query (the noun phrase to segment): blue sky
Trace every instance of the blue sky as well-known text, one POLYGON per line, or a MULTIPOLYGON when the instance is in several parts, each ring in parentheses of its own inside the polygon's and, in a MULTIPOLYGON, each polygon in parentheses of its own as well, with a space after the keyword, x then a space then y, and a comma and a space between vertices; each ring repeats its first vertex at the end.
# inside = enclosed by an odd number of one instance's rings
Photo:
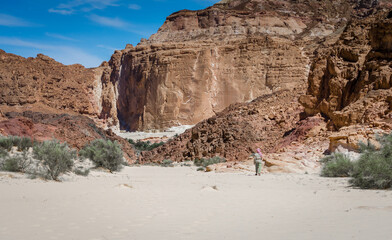
POLYGON ((196 10, 207 8, 220 0, 33 0, 5 0, 1 2, 0 15, 0 49, 26 57, 34 57, 40 52, 66 64, 80 63, 87 67, 96 67, 103 61, 109 59, 115 49, 123 49, 128 42, 136 46, 141 38, 148 38, 151 34, 155 33, 164 22, 167 16, 174 12, 184 9, 196 10))

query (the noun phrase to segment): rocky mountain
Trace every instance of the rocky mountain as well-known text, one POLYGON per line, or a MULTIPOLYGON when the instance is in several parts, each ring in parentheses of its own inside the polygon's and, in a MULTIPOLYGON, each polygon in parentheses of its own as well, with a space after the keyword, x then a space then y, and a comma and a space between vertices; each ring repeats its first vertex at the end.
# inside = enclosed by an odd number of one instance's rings
POLYGON ((283 90, 272 94, 268 94, 260 97, 250 103, 238 103, 232 105, 216 115, 199 123, 193 128, 152 152, 143 154, 144 161, 158 161, 169 158, 176 161, 191 160, 197 158, 208 158, 218 155, 225 158, 230 161, 245 159, 258 147, 262 146, 266 152, 270 152, 275 151, 283 135, 293 129, 299 120, 299 116, 302 108, 296 99, 298 95, 298 91, 291 92, 287 90, 283 90))
POLYGON ((315 49, 321 44, 328 44, 335 41, 353 15, 365 14, 379 1, 361 0, 319 1, 315 0, 290 0, 280 1, 258 0, 238 0, 234 1, 222 1, 209 8, 198 11, 184 10, 170 15, 159 31, 149 39, 141 41, 136 47, 129 45, 123 50, 115 52, 109 62, 104 62, 100 67, 93 69, 85 69, 79 65, 65 66, 43 55, 26 59, 0 51, 0 73, 1 81, 0 104, 2 108, 13 106, 23 106, 20 111, 29 110, 38 111, 42 108, 55 113, 74 113, 87 115, 103 127, 119 128, 133 131, 142 130, 161 129, 177 125, 191 125, 210 117, 233 103, 250 101, 265 94, 270 94, 284 89, 305 88, 307 78, 315 49))
POLYGON ((390 6, 384 3, 379 8, 357 12, 334 44, 322 44, 316 49, 314 61, 311 66, 306 93, 299 84, 294 90, 277 92, 260 97, 249 103, 235 104, 213 117, 203 121, 174 140, 153 151, 144 154, 144 161, 160 161, 167 158, 179 161, 196 158, 220 156, 230 161, 245 161, 256 146, 261 147, 266 155, 268 169, 284 171, 307 171, 307 166, 316 166, 319 158, 326 150, 333 151, 340 146, 352 150, 357 149, 359 141, 375 143, 377 135, 392 131, 391 85, 392 79, 391 70, 392 36, 391 25, 392 14, 390 6))
MULTIPOLYGON (((300 0, 273 1, 265 0, 238 0, 236 1, 223 1, 205 10, 195 11, 184 10, 170 15, 158 32, 134 47, 129 44, 126 49, 115 53, 109 63, 111 69, 110 80, 118 88, 117 109, 121 128, 129 130, 137 130, 160 129, 175 125, 194 124, 213 115, 233 103, 250 101, 264 94, 270 94, 280 90, 305 87, 314 49, 322 43, 334 42, 342 31, 353 14, 366 13, 369 9, 360 7, 369 1, 346 0, 332 1, 300 0)), ((370 1, 371 6, 378 1, 370 1)))
MULTIPOLYGON (((40 138, 44 131, 77 147, 83 142, 104 136, 115 140, 113 133, 102 129, 150 130, 185 124, 198 124, 193 128, 154 151, 143 154, 139 160, 144 162, 159 161, 168 158, 178 161, 203 157, 221 156, 233 161, 243 161, 256 146, 262 146, 264 152, 270 155, 270 159, 280 159, 278 154, 293 153, 292 161, 296 166, 313 164, 298 159, 306 159, 296 154, 307 151, 313 160, 329 146, 331 151, 340 144, 352 145, 359 139, 366 139, 376 134, 375 128, 382 130, 391 129, 391 27, 392 13, 386 10, 392 7, 390 1, 366 0, 346 0, 330 1, 308 0, 224 0, 206 9, 198 11, 184 10, 170 15, 156 34, 134 46, 129 45, 123 50, 115 52, 109 61, 94 69, 86 69, 79 65, 65 66, 44 55, 26 59, 0 50, 0 134, 20 134, 40 138), (362 126, 366 127, 360 138, 353 137, 352 124, 357 131, 362 126)), ((128 158, 134 162, 133 149, 127 150, 128 158)), ((269 167, 279 167, 280 163, 269 160, 269 167)))
POLYGON ((118 125, 116 114, 110 116, 105 111, 105 107, 111 103, 110 98, 114 96, 113 87, 102 77, 106 67, 87 69, 80 65, 65 66, 46 56, 40 54, 35 58, 25 58, 0 51, 0 135, 8 135, 27 136, 39 141, 48 140, 55 138, 66 142, 72 146, 79 149, 93 139, 105 138, 118 141, 122 144, 125 157, 130 161, 135 159, 134 151, 127 141, 116 136, 112 131, 101 128, 118 125))
POLYGON ((114 88, 102 77, 106 67, 101 67, 94 69, 87 69, 78 64, 66 66, 44 55, 40 54, 35 58, 24 58, 13 54, 9 54, 0 49, 0 108, 3 112, 14 111, 22 112, 25 111, 30 111, 52 113, 82 114, 94 119, 100 126, 118 126, 117 115, 116 113, 104 111, 112 101, 107 98, 114 98, 114 88))
POLYGON ((356 19, 351 22, 336 44, 330 49, 326 49, 318 54, 317 60, 313 63, 309 80, 307 95, 302 96, 300 100, 309 116, 319 112, 331 120, 330 124, 336 129, 356 124, 364 124, 392 129, 392 67, 391 63, 392 57, 392 12, 383 11, 377 14, 372 15, 364 19, 356 19))

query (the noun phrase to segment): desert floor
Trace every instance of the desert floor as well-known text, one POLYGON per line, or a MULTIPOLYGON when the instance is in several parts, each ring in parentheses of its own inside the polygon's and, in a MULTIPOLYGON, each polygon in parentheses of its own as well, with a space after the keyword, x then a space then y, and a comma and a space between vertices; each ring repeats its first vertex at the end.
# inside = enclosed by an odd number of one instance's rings
POLYGON ((267 174, 260 177, 254 176, 250 173, 209 173, 197 172, 195 168, 187 167, 164 168, 160 167, 127 167, 119 173, 113 174, 93 170, 88 178, 77 176, 65 176, 63 182, 32 180, 18 174, 0 173, 0 236, 1 240, 92 239, 162 240, 187 239, 247 239, 367 239, 392 239, 392 191, 368 190, 359 190, 348 187, 347 179, 335 179, 321 178, 315 175, 281 174, 267 174))

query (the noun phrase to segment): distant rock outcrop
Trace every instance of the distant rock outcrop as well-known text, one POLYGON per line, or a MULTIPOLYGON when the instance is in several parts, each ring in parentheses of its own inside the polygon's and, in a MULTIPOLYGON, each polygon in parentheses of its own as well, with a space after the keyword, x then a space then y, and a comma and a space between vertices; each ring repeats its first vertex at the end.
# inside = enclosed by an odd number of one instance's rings
POLYGON ((87 69, 78 64, 67 66, 55 61, 51 58, 39 53, 36 58, 24 58, 13 54, 9 54, 0 49, 0 110, 7 111, 24 111, 28 110, 40 112, 53 113, 59 113, 82 114, 90 117, 94 119, 102 126, 118 126, 117 113, 112 111, 107 111, 108 106, 116 106, 115 99, 114 89, 110 82, 106 81, 104 73, 106 69, 104 66, 94 69, 87 69))

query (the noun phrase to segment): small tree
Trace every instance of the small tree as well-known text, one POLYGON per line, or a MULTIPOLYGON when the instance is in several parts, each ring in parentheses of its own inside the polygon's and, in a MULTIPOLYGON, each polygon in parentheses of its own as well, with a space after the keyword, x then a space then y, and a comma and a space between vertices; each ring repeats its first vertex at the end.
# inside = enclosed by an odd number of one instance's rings
POLYGON ((73 165, 73 161, 76 157, 76 151, 70 149, 67 143, 61 143, 55 139, 50 141, 46 141, 39 144, 35 145, 33 149, 33 153, 35 158, 41 161, 46 170, 45 177, 58 181, 58 177, 59 175, 71 170, 73 165))
POLYGON ((99 139, 93 141, 89 144, 85 146, 82 150, 79 151, 79 154, 81 157, 88 158, 93 161, 96 167, 102 167, 107 169, 111 172, 121 170, 123 162, 123 153, 121 147, 117 142, 113 142, 109 140, 99 139))

